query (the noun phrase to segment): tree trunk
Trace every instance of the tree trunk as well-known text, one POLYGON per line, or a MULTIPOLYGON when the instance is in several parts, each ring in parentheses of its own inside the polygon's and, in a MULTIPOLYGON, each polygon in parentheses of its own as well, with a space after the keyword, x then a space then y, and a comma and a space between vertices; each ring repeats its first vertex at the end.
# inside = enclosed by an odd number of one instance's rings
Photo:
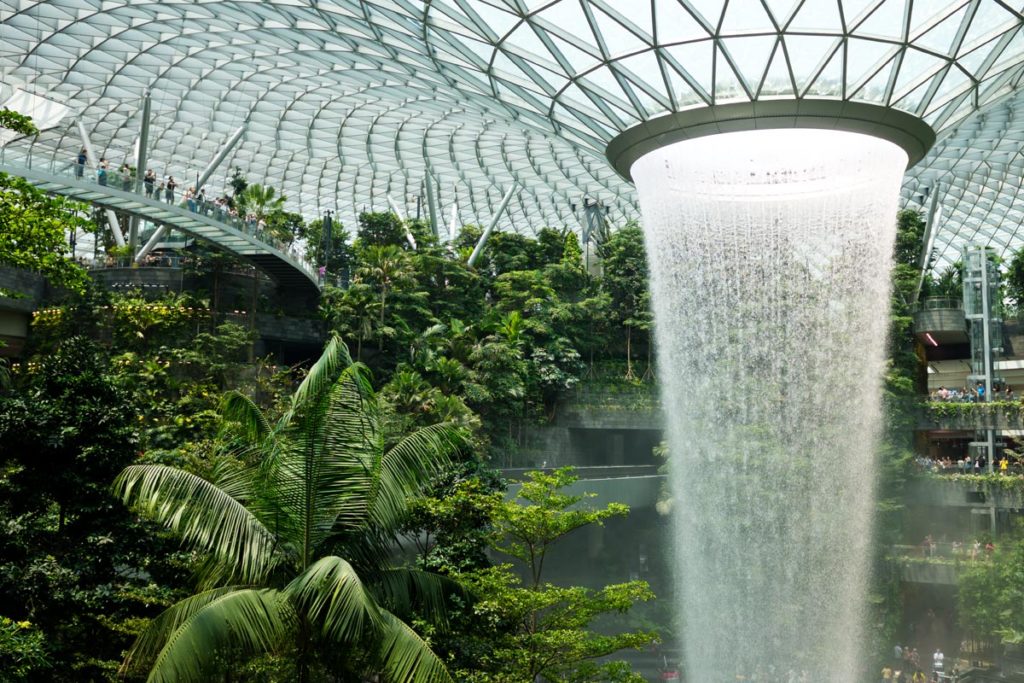
POLYGON ((382 288, 381 308, 379 326, 378 335, 379 333, 379 342, 378 349, 381 353, 383 351, 384 331, 386 303, 387 290, 382 288))
POLYGON ((636 379, 632 369, 631 348, 631 341, 632 327, 627 325, 627 346, 626 350, 627 354, 627 369, 625 379, 630 380, 636 379))
POLYGON ((249 326, 251 337, 251 342, 249 348, 248 359, 250 363, 254 362, 255 356, 256 334, 256 317, 258 300, 259 282, 260 273, 257 269, 254 274, 254 278, 252 292, 249 315, 249 326))

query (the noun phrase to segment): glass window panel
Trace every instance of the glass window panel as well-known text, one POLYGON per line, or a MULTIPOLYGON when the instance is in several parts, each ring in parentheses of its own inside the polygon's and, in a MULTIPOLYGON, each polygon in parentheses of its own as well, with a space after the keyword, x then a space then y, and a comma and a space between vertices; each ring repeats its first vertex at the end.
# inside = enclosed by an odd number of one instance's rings
POLYGON ((770 17, 759 0, 730 0, 726 3, 721 31, 723 35, 756 31, 774 30, 770 17))
POLYGON ((803 92, 817 71, 831 55, 832 51, 836 49, 840 41, 836 38, 824 36, 785 35, 785 43, 797 86, 798 92, 803 92))
POLYGON ((600 32, 606 44, 610 57, 623 56, 632 52, 649 49, 649 45, 609 15, 595 8, 593 14, 597 24, 597 28, 600 32))
POLYGON ((719 26, 725 5, 721 0, 680 0, 689 7, 705 20, 706 24, 715 30, 719 26))
POLYGON ((858 35, 878 37, 893 40, 901 40, 905 21, 906 0, 886 0, 860 24, 853 30, 858 35))
POLYGON ((722 39, 722 44, 736 65, 745 82, 752 91, 756 91, 766 70, 777 40, 778 39, 773 35, 722 39))
POLYGON ((820 31, 838 34, 842 32, 842 23, 837 0, 818 0, 813 2, 805 2, 788 26, 786 31, 820 31))
POLYGON ((788 68, 788 64, 782 44, 780 42, 776 50, 761 87, 760 96, 771 95, 790 95, 794 93, 792 81, 788 68))
POLYGON ((954 40, 966 15, 967 8, 963 7, 912 41, 916 44, 926 49, 946 54, 952 54, 954 40))
POLYGON ((847 96, 862 101, 884 104, 889 80, 896 61, 895 57, 891 59, 861 86, 859 86, 856 92, 848 91, 847 96))
POLYGON ((657 20, 656 30, 658 45, 664 45, 676 42, 705 38, 709 35, 695 18, 675 0, 655 0, 657 20))
POLYGON ((711 41, 700 41, 667 47, 663 50, 670 55, 682 69, 686 71, 696 83, 708 93, 711 93, 712 85, 713 45, 711 41))
POLYGON ((734 101, 745 101, 750 99, 745 93, 738 77, 731 67, 727 59, 719 52, 716 65, 715 90, 714 95, 716 104, 734 101))
POLYGON ((824 97, 841 97, 843 93, 843 48, 836 50, 832 57, 818 76, 806 94, 824 97))
POLYGON ((879 41, 854 38, 850 38, 847 42, 847 80, 852 86, 857 86, 874 73, 877 68, 898 51, 897 47, 890 43, 879 41))

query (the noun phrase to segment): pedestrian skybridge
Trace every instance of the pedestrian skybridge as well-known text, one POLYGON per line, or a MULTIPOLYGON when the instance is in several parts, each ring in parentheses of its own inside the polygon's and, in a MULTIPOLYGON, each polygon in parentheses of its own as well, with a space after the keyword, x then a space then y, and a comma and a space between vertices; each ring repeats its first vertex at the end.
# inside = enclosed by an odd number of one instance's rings
POLYGON ((122 180, 116 173, 108 172, 102 185, 92 169, 86 169, 80 177, 74 164, 55 165, 33 163, 30 167, 1 160, 0 172, 23 177, 44 191, 126 214, 181 232, 208 243, 214 247, 247 260, 275 280, 281 289, 300 296, 318 296, 321 286, 316 269, 290 247, 251 223, 220 211, 200 210, 193 211, 183 205, 168 203, 135 190, 134 183, 122 180))

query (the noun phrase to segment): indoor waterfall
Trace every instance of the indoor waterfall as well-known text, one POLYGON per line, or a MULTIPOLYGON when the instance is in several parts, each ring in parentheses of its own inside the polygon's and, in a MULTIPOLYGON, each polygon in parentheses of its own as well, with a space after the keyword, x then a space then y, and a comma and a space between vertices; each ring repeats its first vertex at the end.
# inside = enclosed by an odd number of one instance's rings
POLYGON ((858 680, 867 598, 874 469, 881 419, 881 393, 890 291, 890 266, 900 183, 908 156, 897 145, 861 134, 821 130, 791 129, 729 133, 675 143, 644 155, 631 168, 639 193, 650 264, 661 390, 670 449, 679 624, 687 682, 723 683, 757 671, 808 671, 809 680, 848 683, 858 680))

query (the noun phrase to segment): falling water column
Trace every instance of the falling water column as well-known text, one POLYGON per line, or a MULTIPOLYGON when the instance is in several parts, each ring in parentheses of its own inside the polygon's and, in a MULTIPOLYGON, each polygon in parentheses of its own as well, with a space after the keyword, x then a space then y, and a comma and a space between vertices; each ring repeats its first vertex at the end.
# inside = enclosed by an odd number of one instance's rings
POLYGON ((641 156, 630 168, 638 189, 651 271, 659 367, 672 461, 677 592, 687 680, 717 683, 759 670, 806 670, 814 680, 844 683, 858 680, 866 594, 875 455, 881 416, 881 384, 889 305, 889 276, 899 186, 909 156, 892 142, 850 132, 791 129, 728 133, 670 144, 641 156))

